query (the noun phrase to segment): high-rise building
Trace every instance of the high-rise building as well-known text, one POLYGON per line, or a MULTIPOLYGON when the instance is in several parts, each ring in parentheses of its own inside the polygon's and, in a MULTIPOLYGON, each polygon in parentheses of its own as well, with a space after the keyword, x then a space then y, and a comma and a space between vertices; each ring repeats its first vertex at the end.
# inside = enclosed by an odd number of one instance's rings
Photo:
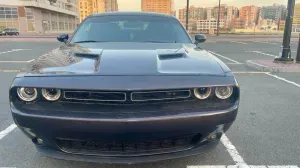
POLYGON ((114 11, 118 11, 118 5, 117 0, 105 0, 105 11, 108 12, 114 11))
POLYGON ((206 13, 207 18, 205 19, 210 20, 214 18, 214 8, 210 7, 208 7, 207 9, 206 7, 207 15, 206 13))
POLYGON ((45 33, 58 32, 56 33, 65 32, 72 32, 77 26, 79 22, 78 15, 78 9, 77 0, 21 0, 0 0, 0 30, 7 28, 15 28, 19 29, 20 33, 45 33))
MULTIPOLYGON (((191 6, 189 8, 189 18, 192 19, 201 20, 205 20, 207 17, 207 13, 206 8, 191 6)), ((184 9, 179 9, 179 19, 186 19, 186 8, 182 8, 184 9)))
MULTIPOLYGON (((220 9, 220 20, 225 20, 226 10, 226 5, 225 4, 221 4, 220 9)), ((217 20, 219 16, 219 6, 215 6, 213 9, 214 16, 214 20, 215 18, 217 20)))
POLYGON ((258 19, 260 8, 256 6, 251 5, 249 6, 245 6, 241 8, 240 8, 239 12, 239 16, 241 20, 240 21, 245 23, 245 27, 248 28, 246 27, 250 28, 253 27, 257 24, 259 17, 258 19))
POLYGON ((296 31, 300 32, 300 3, 296 3, 298 4, 295 4, 294 12, 293 23, 293 30, 296 31))
POLYGON ((261 12, 261 18, 264 19, 270 19, 275 21, 278 22, 281 20, 284 20, 286 18, 286 14, 287 10, 285 6, 283 5, 273 4, 273 6, 266 6, 262 7, 261 12))
MULTIPOLYGON (((189 11, 189 18, 195 19, 199 19, 203 20, 207 17, 204 16, 206 15, 205 8, 200 8, 199 6, 199 8, 194 6, 190 6, 189 11)), ((186 8, 182 8, 184 9, 179 9, 179 19, 186 19, 186 8)))
POLYGON ((118 11, 118 5, 117 0, 79 0, 78 7, 79 5, 80 17, 80 22, 85 19, 85 18, 91 14, 96 13, 109 12, 114 11, 118 11))
POLYGON ((174 0, 141 0, 141 10, 147 12, 155 12, 169 14, 173 15, 174 13, 174 0))
MULTIPOLYGON (((228 6, 224 4, 223 3, 220 7, 220 20, 224 20, 225 23, 224 28, 228 28, 231 27, 232 19, 237 18, 238 16, 238 8, 233 6, 228 6)), ((216 5, 213 9, 213 14, 214 14, 212 18, 216 19, 217 20, 219 16, 219 7, 217 6, 216 5)))

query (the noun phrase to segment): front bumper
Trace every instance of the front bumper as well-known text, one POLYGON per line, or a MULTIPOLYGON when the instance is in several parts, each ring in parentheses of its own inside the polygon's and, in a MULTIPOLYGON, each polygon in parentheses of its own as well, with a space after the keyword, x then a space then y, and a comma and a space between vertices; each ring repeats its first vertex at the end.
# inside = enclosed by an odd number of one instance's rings
POLYGON ((223 133, 228 130, 232 123, 235 119, 238 111, 238 103, 231 108, 223 111, 193 113, 189 113, 178 115, 174 115, 155 117, 120 119, 82 118, 73 118, 70 111, 70 117, 63 117, 39 115, 21 112, 11 103, 11 108, 14 120, 19 127, 36 145, 38 150, 51 157, 62 159, 83 161, 111 163, 133 163, 155 161, 175 158, 199 154, 217 145, 218 141, 223 133), (76 152, 64 150, 57 142, 56 139, 79 140, 85 141, 94 140, 105 142, 124 141, 133 143, 144 140, 163 139, 172 139, 185 136, 188 135, 197 135, 197 139, 194 143, 180 149, 168 150, 162 148, 161 151, 152 152, 122 153, 111 153, 107 152, 103 153, 76 152), (42 138, 42 143, 36 140, 42 138))

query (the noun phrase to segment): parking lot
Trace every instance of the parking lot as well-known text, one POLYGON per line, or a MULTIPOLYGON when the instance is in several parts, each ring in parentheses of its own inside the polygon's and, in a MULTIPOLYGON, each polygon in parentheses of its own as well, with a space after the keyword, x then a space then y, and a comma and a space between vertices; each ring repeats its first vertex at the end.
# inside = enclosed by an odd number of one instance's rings
MULTIPOLYGON (((55 42, 53 39, 19 39, 7 41, 4 39, 0 39, 0 110, 0 167, 35 168, 48 168, 52 167, 61 168, 97 167, 122 168, 126 167, 131 168, 156 168, 160 167, 171 168, 219 166, 218 168, 222 168, 226 166, 234 167, 238 165, 261 168, 268 166, 272 168, 288 167, 297 168, 300 166, 300 87, 300 73, 280 73, 260 72, 245 65, 246 60, 268 59, 272 60, 279 54, 282 38, 267 38, 249 37, 251 38, 223 37, 219 38, 215 37, 210 37, 208 41, 200 46, 213 54, 220 59, 230 67, 234 73, 241 88, 241 99, 239 113, 235 122, 231 128, 222 139, 218 147, 211 151, 197 156, 151 163, 129 165, 107 164, 89 163, 59 160, 48 158, 35 151, 34 146, 26 136, 14 125, 10 112, 8 98, 8 90, 15 75, 31 61, 44 53, 60 46, 62 43, 55 42)), ((293 38, 291 44, 292 55, 295 57, 298 43, 297 38, 293 38)))

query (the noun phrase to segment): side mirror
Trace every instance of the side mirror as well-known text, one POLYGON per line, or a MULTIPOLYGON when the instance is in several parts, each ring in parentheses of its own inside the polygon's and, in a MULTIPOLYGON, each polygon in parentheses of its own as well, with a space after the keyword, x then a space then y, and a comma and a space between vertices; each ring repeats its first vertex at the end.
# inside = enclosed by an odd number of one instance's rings
POLYGON ((58 36, 57 39, 58 41, 66 43, 67 42, 69 38, 68 34, 62 34, 58 36))
POLYGON ((195 35, 195 44, 202 43, 206 41, 206 36, 202 34, 197 34, 199 35, 195 35))

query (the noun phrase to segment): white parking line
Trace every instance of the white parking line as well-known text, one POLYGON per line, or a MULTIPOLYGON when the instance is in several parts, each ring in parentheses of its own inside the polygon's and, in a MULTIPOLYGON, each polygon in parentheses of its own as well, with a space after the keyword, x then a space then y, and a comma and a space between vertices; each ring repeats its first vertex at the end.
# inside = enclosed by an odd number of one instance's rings
POLYGON ((4 130, 0 132, 0 140, 10 133, 12 131, 17 127, 15 124, 12 124, 4 130))
POLYGON ((247 51, 249 52, 258 53, 259 54, 268 56, 276 58, 279 56, 275 55, 274 55, 266 53, 259 51, 247 51))
POLYGON ((238 71, 234 72, 234 71, 231 73, 238 74, 267 74, 271 72, 257 71, 252 71, 254 72, 250 71, 238 71))
POLYGON ((224 64, 231 65, 243 65, 245 63, 226 63, 224 64))
POLYGON ((230 141, 226 135, 225 134, 221 137, 221 141, 226 148, 228 152, 232 158, 234 162, 238 165, 246 165, 245 161, 244 160, 240 155, 238 151, 237 151, 235 147, 230 141))
POLYGON ((20 70, 0 70, 0 72, 10 73, 13 72, 14 73, 18 73, 22 71, 20 70))
POLYGON ((238 41, 228 41, 232 43, 242 44, 246 45, 244 44, 249 44, 247 43, 246 43, 238 41))
MULTIPOLYGON (((188 164, 187 168, 243 168, 243 166, 233 165, 207 165, 191 166, 193 165, 189 166, 188 164)), ((296 165, 247 165, 247 167, 252 168, 300 168, 296 165)))
POLYGON ((268 42, 262 41, 253 41, 256 43, 268 44, 273 45, 279 45, 281 44, 268 42))
POLYGON ((241 64, 240 62, 236 61, 222 55, 215 53, 211 51, 207 51, 210 53, 216 56, 218 56, 222 58, 226 59, 234 63, 241 64))
POLYGON ((32 50, 30 49, 12 49, 12 50, 1 52, 0 51, 0 55, 3 54, 14 52, 28 50, 32 50))
POLYGON ((300 88, 300 84, 298 84, 292 81, 290 81, 284 78, 280 77, 276 75, 270 74, 266 74, 280 80, 291 84, 296 86, 300 88))
POLYGON ((32 60, 26 61, 0 61, 0 63, 29 63, 35 60, 33 58, 32 60))

